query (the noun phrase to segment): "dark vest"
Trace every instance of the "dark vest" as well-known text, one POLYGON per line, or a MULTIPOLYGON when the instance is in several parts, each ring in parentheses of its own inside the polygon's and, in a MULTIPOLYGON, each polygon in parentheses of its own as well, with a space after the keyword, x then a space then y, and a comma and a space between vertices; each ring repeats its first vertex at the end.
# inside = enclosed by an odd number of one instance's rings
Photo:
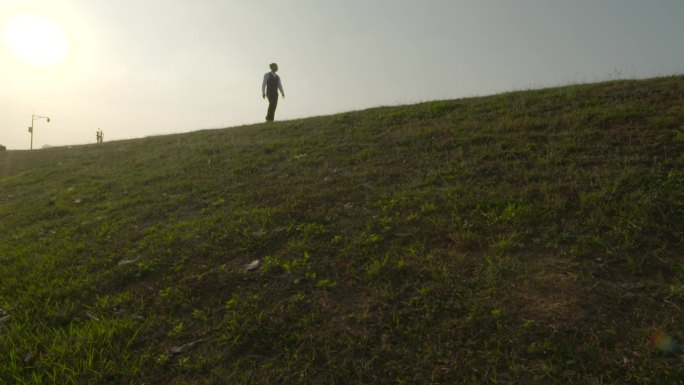
POLYGON ((278 89, 279 83, 280 81, 278 76, 271 73, 270 72, 266 85, 267 94, 270 95, 277 95, 278 93, 278 89))

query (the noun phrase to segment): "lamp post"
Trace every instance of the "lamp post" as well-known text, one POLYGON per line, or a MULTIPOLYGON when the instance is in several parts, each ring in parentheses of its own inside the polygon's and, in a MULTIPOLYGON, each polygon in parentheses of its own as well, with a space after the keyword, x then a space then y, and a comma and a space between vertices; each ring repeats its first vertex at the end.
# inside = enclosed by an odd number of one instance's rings
POLYGON ((30 127, 29 126, 29 131, 31 134, 31 143, 30 148, 32 151, 33 142, 33 138, 34 124, 35 120, 44 119, 46 119, 49 124, 50 122, 50 117, 40 116, 33 114, 32 117, 32 123, 30 127))

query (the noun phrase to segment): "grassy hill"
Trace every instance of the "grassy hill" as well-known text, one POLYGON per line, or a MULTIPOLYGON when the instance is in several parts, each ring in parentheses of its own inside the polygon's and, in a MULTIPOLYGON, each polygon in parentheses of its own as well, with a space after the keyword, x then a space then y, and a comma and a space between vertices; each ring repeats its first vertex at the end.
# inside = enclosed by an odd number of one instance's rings
POLYGON ((668 338, 684 339, 684 76, 634 81, 619 81, 366 110, 306 119, 83 146, 0 153, 0 384, 683 384, 684 361, 678 353, 668 353, 668 338))

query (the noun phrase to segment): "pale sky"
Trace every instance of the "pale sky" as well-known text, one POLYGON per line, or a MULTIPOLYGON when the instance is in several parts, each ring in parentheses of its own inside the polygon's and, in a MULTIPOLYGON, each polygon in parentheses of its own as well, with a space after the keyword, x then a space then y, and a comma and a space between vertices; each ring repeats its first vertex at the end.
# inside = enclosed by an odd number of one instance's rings
POLYGON ((268 103, 261 97, 261 82, 270 62, 278 62, 286 97, 279 102, 276 121, 382 106, 403 104, 622 78, 640 78, 684 73, 684 0, 217 0, 0 0, 0 143, 11 149, 29 149, 31 114, 51 117, 36 121, 33 147, 94 143, 97 128, 103 129, 106 141, 263 122, 268 103))

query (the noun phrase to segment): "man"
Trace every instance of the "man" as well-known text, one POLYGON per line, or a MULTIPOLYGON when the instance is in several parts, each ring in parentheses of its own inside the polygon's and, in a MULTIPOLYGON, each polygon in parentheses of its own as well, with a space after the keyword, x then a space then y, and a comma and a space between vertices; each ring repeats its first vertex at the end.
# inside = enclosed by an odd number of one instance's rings
POLYGON ((270 66, 271 72, 266 73, 264 76, 262 86, 262 97, 264 98, 268 97, 269 105, 266 118, 266 121, 271 122, 274 120, 274 116, 278 101, 278 89, 284 98, 285 96, 280 78, 276 73, 278 71, 278 67, 276 63, 271 63, 270 66))

